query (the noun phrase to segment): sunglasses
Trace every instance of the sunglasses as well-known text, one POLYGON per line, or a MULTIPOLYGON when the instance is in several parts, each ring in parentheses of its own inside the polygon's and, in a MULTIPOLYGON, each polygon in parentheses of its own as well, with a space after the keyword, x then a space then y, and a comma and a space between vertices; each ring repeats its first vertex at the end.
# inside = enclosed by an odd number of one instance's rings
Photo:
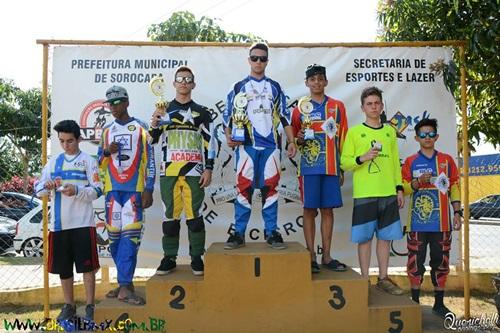
POLYGON ((186 82, 185 83, 189 84, 193 82, 194 82, 194 78, 192 77, 186 77, 180 76, 176 76, 175 78, 175 82, 180 83, 186 82))
POLYGON ((123 99, 116 99, 118 100, 110 101, 109 104, 112 105, 118 105, 127 100, 123 99))
POLYGON ((256 61, 260 60, 260 62, 264 63, 268 61, 268 56, 262 56, 250 55, 249 57, 252 62, 258 62, 256 61))
POLYGON ((420 132, 419 134, 418 132, 418 137, 422 139, 426 138, 427 137, 431 138, 431 139, 436 137, 437 135, 437 133, 435 132, 420 132))

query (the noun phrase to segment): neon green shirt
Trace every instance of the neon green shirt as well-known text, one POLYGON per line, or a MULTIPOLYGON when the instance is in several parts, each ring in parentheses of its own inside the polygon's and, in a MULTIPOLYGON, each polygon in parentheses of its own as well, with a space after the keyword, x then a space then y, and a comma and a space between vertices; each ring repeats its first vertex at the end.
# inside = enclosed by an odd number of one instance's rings
POLYGON ((384 197, 396 194, 396 186, 402 186, 401 165, 400 167, 399 155, 395 130, 390 125, 384 125, 379 128, 372 128, 365 124, 360 124, 349 129, 344 144, 341 157, 341 168, 346 171, 353 170, 353 198, 384 197), (356 162, 356 158, 366 153, 375 144, 381 144, 381 150, 376 158, 371 161, 366 161, 360 165, 356 162))

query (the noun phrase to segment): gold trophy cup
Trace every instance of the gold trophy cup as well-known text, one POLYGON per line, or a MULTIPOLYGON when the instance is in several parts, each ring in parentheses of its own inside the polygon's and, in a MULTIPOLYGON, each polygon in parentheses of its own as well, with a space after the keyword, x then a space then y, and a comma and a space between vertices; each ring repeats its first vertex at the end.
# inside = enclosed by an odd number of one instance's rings
POLYGON ((246 113, 246 107, 248 103, 248 99, 245 93, 239 92, 235 97, 233 103, 234 111, 232 116, 233 124, 231 139, 234 141, 238 141, 242 142, 245 141, 245 134, 244 127, 248 122, 248 117, 246 113))
POLYGON ((304 130, 304 140, 309 140, 314 139, 314 131, 311 127, 312 125, 312 121, 310 117, 310 115, 314 108, 313 104, 311 103, 311 99, 309 96, 305 96, 301 98, 300 98, 298 102, 298 108, 300 112, 303 116, 302 123, 302 127, 304 130))
POLYGON ((158 99, 155 104, 157 113, 159 113, 161 118, 159 126, 170 123, 170 120, 166 111, 169 105, 168 101, 164 100, 163 96, 165 91, 165 79, 161 76, 156 76, 149 82, 149 87, 151 91, 154 95, 158 97, 158 99))

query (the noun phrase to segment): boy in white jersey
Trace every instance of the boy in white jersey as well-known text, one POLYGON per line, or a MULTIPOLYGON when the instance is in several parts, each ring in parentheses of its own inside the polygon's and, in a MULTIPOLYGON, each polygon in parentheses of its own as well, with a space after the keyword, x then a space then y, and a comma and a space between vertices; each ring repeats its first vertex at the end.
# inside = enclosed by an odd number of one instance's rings
POLYGON ((44 168, 41 177, 35 185, 35 190, 38 196, 52 195, 49 241, 49 253, 48 268, 49 272, 60 275, 65 303, 57 319, 60 321, 72 319, 76 314, 76 308, 73 296, 73 264, 75 264, 77 273, 82 273, 86 292, 86 301, 85 318, 93 321, 95 289, 95 274, 99 267, 96 240, 96 233, 92 201, 96 199, 102 195, 102 185, 99 178, 97 163, 95 159, 78 148, 81 140, 79 124, 72 120, 63 120, 55 125, 54 129, 58 134, 59 141, 64 152, 51 158, 44 168))

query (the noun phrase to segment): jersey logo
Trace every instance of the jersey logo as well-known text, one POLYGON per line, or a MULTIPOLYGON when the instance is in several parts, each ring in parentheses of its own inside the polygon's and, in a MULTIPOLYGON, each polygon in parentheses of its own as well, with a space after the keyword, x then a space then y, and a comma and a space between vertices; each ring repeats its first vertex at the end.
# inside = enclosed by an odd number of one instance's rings
POLYGON ((132 132, 136 130, 136 126, 134 125, 130 125, 127 127, 129 131, 133 131, 132 132))
POLYGON ((132 139, 132 135, 130 134, 122 134, 118 135, 115 135, 114 137, 114 141, 120 144, 122 150, 132 150, 132 142, 131 144, 132 139))

